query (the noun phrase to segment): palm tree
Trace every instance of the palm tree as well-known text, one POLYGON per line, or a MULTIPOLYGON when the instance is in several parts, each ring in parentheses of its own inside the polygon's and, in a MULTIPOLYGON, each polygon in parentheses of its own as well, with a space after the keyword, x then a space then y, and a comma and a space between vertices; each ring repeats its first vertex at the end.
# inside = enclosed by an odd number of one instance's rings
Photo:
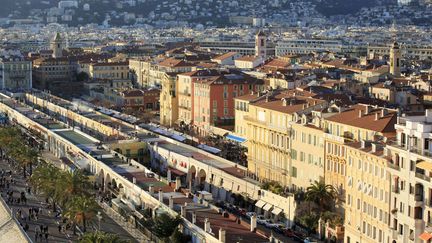
POLYGON ((60 196, 60 202, 64 205, 70 197, 84 195, 88 195, 87 191, 86 191, 89 187, 88 177, 84 175, 82 171, 80 170, 73 170, 75 171, 63 172, 62 173, 62 178, 59 182, 58 185, 59 189, 62 193, 58 196, 60 196))
MULTIPOLYGON (((70 220, 74 226, 81 223, 83 227, 83 232, 86 232, 87 221, 92 219, 95 215, 99 207, 94 198, 88 196, 84 196, 74 196, 66 203, 64 212, 64 216, 70 220)), ((74 228, 74 234, 75 232, 75 226, 74 228)))
POLYGON ((14 155, 16 161, 22 166, 23 170, 23 175, 25 179, 26 177, 26 168, 29 167, 29 173, 31 176, 32 172, 32 164, 38 159, 39 155, 38 151, 28 146, 23 145, 19 145, 12 150, 12 154, 14 155))
POLYGON ((36 168, 30 179, 30 183, 38 190, 42 192, 45 197, 52 200, 53 206, 53 210, 56 211, 56 202, 63 193, 60 188, 58 182, 62 180, 62 174, 60 170, 56 167, 50 164, 44 164, 36 168))
POLYGON ((89 232, 84 234, 82 238, 79 242, 82 243, 127 243, 131 241, 121 239, 118 235, 114 234, 107 233, 105 232, 96 231, 94 232, 89 232))
POLYGON ((316 181, 308 187, 306 193, 305 192, 306 200, 306 201, 313 202, 317 204, 320 208, 322 213, 323 210, 330 208, 331 204, 336 198, 336 192, 335 188, 331 185, 327 185, 322 181, 316 181))

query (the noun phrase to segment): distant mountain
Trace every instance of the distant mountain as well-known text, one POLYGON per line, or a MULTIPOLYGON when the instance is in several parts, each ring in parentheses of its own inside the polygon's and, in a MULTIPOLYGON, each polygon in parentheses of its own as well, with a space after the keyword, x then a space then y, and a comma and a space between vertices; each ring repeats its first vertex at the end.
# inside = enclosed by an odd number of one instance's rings
MULTIPOLYGON (((78 25, 90 23, 95 23, 100 24, 108 18, 111 25, 119 25, 135 23, 135 19, 146 19, 147 23, 154 23, 160 20, 169 21, 185 21, 195 23, 205 23, 209 21, 223 25, 228 24, 228 19, 229 15, 256 16, 267 18, 273 16, 284 16, 288 12, 300 17, 305 17, 311 15, 315 11, 326 16, 350 14, 356 12, 363 7, 370 7, 388 2, 397 1, 395 0, 162 0, 77 0, 78 8, 67 8, 65 12, 57 16, 60 23, 66 23, 70 25, 78 25), (90 6, 90 10, 84 11, 84 4, 90 6), (297 12, 305 9, 312 9, 308 12, 297 12), (69 19, 61 15, 70 15, 69 19)), ((56 11, 51 8, 58 6, 59 0, 0 0, 0 17, 25 18, 32 18, 36 17, 45 21, 47 20, 47 16, 54 16, 56 11)))

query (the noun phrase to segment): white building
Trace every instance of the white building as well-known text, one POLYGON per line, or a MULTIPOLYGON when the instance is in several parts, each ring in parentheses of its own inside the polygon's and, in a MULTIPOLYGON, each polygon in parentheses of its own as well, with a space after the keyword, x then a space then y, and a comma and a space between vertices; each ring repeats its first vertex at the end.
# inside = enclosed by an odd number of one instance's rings
POLYGON ((235 52, 229 52, 222 55, 220 55, 212 59, 212 61, 217 63, 220 65, 227 66, 231 66, 235 64, 235 60, 241 57, 241 55, 235 52))
POLYGON ((387 169, 392 176, 391 181, 392 193, 390 203, 391 213, 390 220, 390 226, 392 229, 392 234, 393 242, 412 242, 416 243, 427 242, 432 238, 432 202, 432 185, 431 181, 432 165, 432 110, 427 110, 425 115, 421 116, 416 116, 400 117, 395 127, 397 132, 397 141, 393 144, 387 147, 391 152, 392 158, 392 162, 387 169))
POLYGON ((313 39, 294 39, 290 40, 279 41, 276 45, 275 50, 276 56, 284 56, 288 54, 308 54, 314 52, 320 52, 327 51, 331 52, 338 53, 342 52, 343 45, 340 40, 335 40, 313 39))
POLYGON ((264 60, 261 57, 257 56, 244 56, 235 60, 235 66, 240 69, 252 69, 258 66, 263 63, 264 60))

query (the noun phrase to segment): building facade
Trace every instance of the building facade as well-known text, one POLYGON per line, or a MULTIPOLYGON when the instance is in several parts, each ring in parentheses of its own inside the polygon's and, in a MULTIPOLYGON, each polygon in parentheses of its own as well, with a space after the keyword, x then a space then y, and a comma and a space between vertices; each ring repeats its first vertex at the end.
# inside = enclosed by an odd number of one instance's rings
POLYGON ((5 90, 30 90, 32 87, 32 66, 31 62, 26 60, 22 57, 16 57, 0 58, 0 89, 5 90))

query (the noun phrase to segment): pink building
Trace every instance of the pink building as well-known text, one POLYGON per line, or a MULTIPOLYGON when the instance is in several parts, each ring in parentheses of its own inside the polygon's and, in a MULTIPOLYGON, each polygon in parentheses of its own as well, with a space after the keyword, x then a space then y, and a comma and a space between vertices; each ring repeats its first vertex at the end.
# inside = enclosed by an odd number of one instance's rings
POLYGON ((241 96, 253 92, 257 92, 263 89, 264 85, 264 81, 240 72, 232 71, 228 73, 221 73, 220 75, 194 81, 192 90, 193 90, 192 96, 193 102, 192 112, 193 124, 198 127, 199 131, 203 134, 208 133, 211 126, 222 127, 228 129, 232 129, 234 126, 234 97, 241 96))

